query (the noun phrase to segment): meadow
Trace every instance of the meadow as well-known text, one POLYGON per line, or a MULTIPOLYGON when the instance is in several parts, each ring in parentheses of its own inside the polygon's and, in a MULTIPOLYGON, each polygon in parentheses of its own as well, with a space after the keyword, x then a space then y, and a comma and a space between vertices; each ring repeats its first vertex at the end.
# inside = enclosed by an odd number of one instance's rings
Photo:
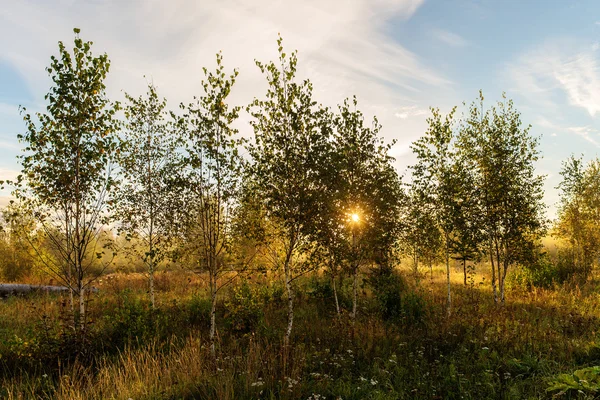
MULTIPOLYGON (((60 284, 68 294, 32 293, 0 299, 0 399, 341 399, 493 399, 600 398, 599 283, 597 274, 600 258, 600 159, 569 156, 561 165, 555 221, 548 220, 540 138, 506 93, 490 104, 480 90, 474 101, 461 107, 428 109, 423 134, 393 128, 387 136, 373 111, 404 119, 396 105, 364 104, 346 90, 334 103, 322 99, 328 87, 316 87, 298 66, 298 52, 287 47, 278 33, 272 60, 253 59, 265 85, 261 94, 241 84, 248 103, 231 96, 241 70, 225 66, 223 53, 218 51, 211 68, 195 68, 188 81, 195 93, 169 104, 162 94, 174 91, 147 81, 146 93, 132 94, 106 84, 112 62, 74 27, 72 47, 61 40, 45 71, 52 82, 43 102, 18 110, 24 124, 16 136, 22 148, 15 177, 0 177, 0 191, 10 190, 10 202, 0 210, 0 278, 5 282, 60 284), (401 172, 394 154, 415 162, 401 172)), ((591 130, 567 129, 590 140, 591 130)))
POLYGON ((90 318, 84 343, 69 331, 67 297, 47 294, 6 298, 0 302, 0 398, 16 399, 466 399, 596 398, 600 388, 600 372, 592 367, 600 364, 598 279, 591 276, 586 283, 566 283, 545 289, 529 287, 514 279, 507 282, 507 299, 504 305, 493 303, 486 266, 480 264, 465 287, 459 265, 454 266, 452 277, 453 308, 450 317, 446 311, 445 268, 423 269, 416 280, 413 272, 403 267, 386 276, 365 268, 360 288, 358 316, 354 325, 348 315, 351 307, 351 281, 347 277, 338 288, 342 313, 337 316, 330 278, 317 272, 297 280, 296 321, 289 348, 282 343, 286 324, 285 288, 276 277, 257 274, 235 282, 219 294, 217 309, 217 357, 210 356, 208 337, 210 304, 207 284, 203 276, 179 271, 156 273, 156 307, 153 311, 148 300, 146 277, 137 273, 116 273, 104 276, 97 284, 99 291, 87 299, 90 318))

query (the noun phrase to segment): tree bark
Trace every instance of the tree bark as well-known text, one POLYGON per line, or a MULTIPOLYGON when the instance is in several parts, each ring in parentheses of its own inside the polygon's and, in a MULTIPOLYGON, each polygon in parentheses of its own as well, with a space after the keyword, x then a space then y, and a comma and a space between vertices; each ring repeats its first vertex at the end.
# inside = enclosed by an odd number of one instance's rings
POLYGON ((80 327, 82 334, 85 332, 86 318, 85 295, 85 289, 82 284, 81 286, 80 284, 79 291, 79 319, 80 327))
POLYGON ((210 272, 210 279, 211 301, 210 328, 210 332, 209 336, 210 340, 210 347, 211 355, 214 359, 216 356, 215 340, 216 332, 216 312, 217 290, 217 285, 216 278, 212 272, 210 272))
POLYGON ((419 263, 417 249, 415 246, 414 257, 414 273, 416 282, 419 283, 419 269, 418 261, 419 263))
POLYGON ((494 260, 494 256, 493 247, 490 242, 490 258, 492 270, 492 286, 494 303, 497 303, 498 301, 497 289, 496 284, 496 272, 494 260))
POLYGON ((433 270, 432 266, 433 264, 432 260, 429 260, 430 276, 430 280, 433 281, 433 270))
POLYGON ((337 315, 339 321, 341 318, 341 314, 340 310, 339 303, 336 286, 335 277, 334 275, 332 278, 333 289, 335 302, 337 315))
POLYGON ((501 256, 500 251, 498 247, 498 245, 496 245, 496 264, 498 280, 499 287, 500 293, 500 302, 502 302, 502 299, 504 287, 504 282, 503 275, 501 269, 501 256))
POLYGON ((284 264, 284 276, 285 282, 288 298, 288 322, 284 340, 284 344, 286 347, 289 346, 293 326, 294 314, 294 295, 292 283, 292 273, 291 268, 292 256, 294 248, 296 244, 295 237, 291 236, 284 264))
POLYGON ((69 297, 70 305, 71 317, 74 327, 75 306, 74 293, 75 291, 73 286, 72 277, 72 266, 70 261, 69 259, 68 266, 67 279, 69 287, 69 297))
POLYGON ((447 284, 447 315, 450 316, 451 314, 452 299, 451 296, 451 288, 450 271, 449 254, 448 237, 446 234, 446 262, 447 284))
POLYGON ((503 273, 500 291, 500 300, 503 305, 505 302, 505 281, 507 273, 508 268, 508 264, 505 260, 505 262, 503 266, 503 273))
POLYGON ((289 261, 286 260, 284 267, 286 288, 288 296, 288 323, 285 336, 285 346, 289 345, 293 325, 294 313, 294 308, 293 303, 294 297, 293 288, 291 282, 291 273, 290 268, 289 261))
POLYGON ((353 270, 353 301, 352 316, 352 320, 353 324, 355 323, 357 314, 357 297, 358 270, 358 266, 355 266, 353 270))
POLYGON ((154 278, 154 272, 152 269, 149 274, 149 284, 150 294, 151 306, 154 311, 155 308, 155 297, 154 278))

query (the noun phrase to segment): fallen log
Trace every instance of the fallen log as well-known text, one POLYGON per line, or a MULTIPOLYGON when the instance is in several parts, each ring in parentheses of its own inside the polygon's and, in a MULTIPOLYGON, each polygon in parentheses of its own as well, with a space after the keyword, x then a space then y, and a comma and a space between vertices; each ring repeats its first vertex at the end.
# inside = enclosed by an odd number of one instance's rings
MULTIPOLYGON (((69 288, 65 286, 36 285, 23 284, 0 284, 0 297, 5 297, 15 295, 23 295, 36 292, 57 293, 61 293, 68 292, 69 288)), ((99 290, 96 288, 91 288, 91 292, 95 293, 99 290)))

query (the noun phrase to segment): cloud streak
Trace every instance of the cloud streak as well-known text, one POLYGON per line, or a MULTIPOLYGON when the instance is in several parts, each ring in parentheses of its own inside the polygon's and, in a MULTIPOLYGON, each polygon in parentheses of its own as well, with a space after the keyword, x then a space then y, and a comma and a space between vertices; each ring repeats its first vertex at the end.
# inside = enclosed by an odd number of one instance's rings
POLYGON ((4 103, 0 102, 0 115, 13 115, 18 114, 19 110, 19 109, 18 105, 4 103))
POLYGON ((455 47, 465 47, 469 44, 467 40, 455 33, 448 31, 439 29, 435 29, 433 32, 434 37, 436 37, 440 41, 450 46, 455 47))
POLYGON ((599 46, 595 44, 584 48, 570 43, 565 42, 548 44, 535 51, 525 54, 515 63, 508 66, 509 74, 520 93, 534 101, 546 106, 557 108, 557 93, 565 96, 569 104, 584 109, 592 118, 600 112, 600 69, 599 46))
POLYGON ((402 119, 407 119, 412 117, 421 116, 428 114, 428 110, 421 108, 417 106, 407 106, 403 107, 400 107, 394 114, 395 117, 402 119))
POLYGON ((579 127, 571 127, 567 128, 568 131, 581 137, 590 143, 599 148, 600 148, 600 142, 592 135, 598 135, 598 131, 588 126, 581 126, 579 127))
MULTIPOLYGON (((50 83, 44 69, 49 62, 49 57, 57 52, 56 41, 62 40, 69 45, 72 40, 72 27, 82 28, 81 38, 94 41, 94 52, 107 52, 112 62, 108 82, 112 98, 122 98, 121 89, 135 95, 145 92, 144 74, 157 85, 160 94, 168 98, 173 109, 177 103, 190 101, 193 95, 201 94, 202 67, 213 68, 215 52, 222 50, 226 67, 239 68, 240 74, 231 101, 242 106, 266 92, 266 81, 254 63, 255 59, 265 61, 276 59, 276 35, 281 32, 287 52, 297 48, 299 55, 299 79, 310 78, 314 83, 317 99, 324 104, 333 107, 352 95, 357 95, 362 109, 369 118, 375 113, 384 127, 384 136, 398 140, 398 146, 406 145, 422 133, 424 122, 413 121, 409 116, 418 115, 410 107, 426 108, 429 104, 422 104, 426 92, 434 87, 438 91, 449 90, 450 82, 433 69, 421 63, 417 56, 394 40, 389 32, 389 23, 398 23, 411 17, 424 0, 303 0, 258 0, 250 2, 238 0, 206 1, 176 0, 87 1, 79 0, 45 2, 27 0, 7 3, 0 11, 0 43, 5 51, 0 56, 20 71, 39 104, 50 83)), ((247 135, 250 131, 246 125, 242 132, 247 135)))

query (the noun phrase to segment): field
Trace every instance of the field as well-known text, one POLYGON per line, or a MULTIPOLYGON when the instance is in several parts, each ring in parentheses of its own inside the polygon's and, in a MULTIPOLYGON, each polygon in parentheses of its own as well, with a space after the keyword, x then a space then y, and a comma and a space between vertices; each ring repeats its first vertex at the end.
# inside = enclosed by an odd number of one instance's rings
MULTIPOLYGON (((66 299, 51 294, 0 300, 0 337, 1 397, 11 399, 311 399, 500 399, 550 398, 555 395, 571 398, 592 398, 600 387, 596 370, 580 371, 577 378, 572 372, 600 364, 599 317, 600 292, 593 280, 580 287, 574 285, 526 290, 510 284, 506 305, 494 305, 486 274, 479 270, 465 288, 460 269, 453 272, 453 314, 446 315, 445 270, 434 267, 432 276, 424 270, 418 284, 409 271, 399 270, 376 294, 366 280, 361 287, 358 319, 353 326, 346 311, 337 317, 329 278, 320 275, 308 276, 297 282, 296 316, 291 345, 287 348, 281 344, 286 323, 286 307, 283 286, 273 279, 255 275, 222 291, 217 309, 218 342, 216 359, 211 358, 207 342, 210 307, 203 278, 181 272, 166 272, 157 274, 157 310, 151 310, 147 298, 145 277, 138 274, 111 274, 98 283, 99 293, 88 300, 91 319, 85 344, 74 341, 63 318, 66 299)), ((350 310, 350 280, 339 290, 342 309, 350 310)))

